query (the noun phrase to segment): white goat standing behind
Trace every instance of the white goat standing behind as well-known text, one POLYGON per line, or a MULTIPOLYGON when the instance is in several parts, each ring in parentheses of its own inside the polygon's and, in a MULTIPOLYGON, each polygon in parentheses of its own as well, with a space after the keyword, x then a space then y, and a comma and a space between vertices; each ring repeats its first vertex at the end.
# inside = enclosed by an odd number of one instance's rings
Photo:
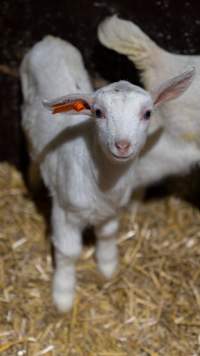
POLYGON ((149 184, 166 176, 172 174, 177 174, 187 172, 196 163, 200 161, 200 56, 192 55, 179 55, 170 53, 162 49, 154 42, 136 25, 129 21, 120 19, 116 16, 112 16, 100 24, 98 31, 99 41, 107 47, 127 56, 136 66, 140 71, 142 81, 146 89, 150 90, 166 79, 183 71, 189 66, 194 66, 196 70, 196 74, 194 82, 186 93, 173 103, 168 102, 157 110, 153 118, 150 131, 153 135, 150 135, 138 165, 138 173, 141 177, 140 181, 140 185, 149 184))
POLYGON ((55 249, 56 266, 53 284, 53 299, 59 310, 64 311, 71 308, 73 301, 75 286, 75 263, 81 253, 82 243, 81 233, 87 225, 94 225, 97 238, 97 260, 99 268, 106 277, 110 277, 116 269, 117 263, 117 252, 115 236, 118 228, 118 210, 128 202, 132 189, 133 182, 138 179, 135 173, 136 159, 146 141, 151 113, 153 106, 158 106, 163 102, 174 98, 181 94, 190 84, 193 76, 193 70, 169 81, 156 90, 151 95, 142 89, 127 82, 123 81, 109 85, 93 93, 80 53, 72 45, 54 37, 49 36, 34 46, 25 57, 21 66, 21 74, 24 103, 22 110, 23 118, 23 127, 29 142, 32 158, 40 163, 41 172, 46 185, 49 189, 53 199, 52 220, 52 239, 55 249), (43 98, 51 99, 62 95, 66 96, 42 104, 43 98), (49 109, 58 114, 54 115, 49 109))

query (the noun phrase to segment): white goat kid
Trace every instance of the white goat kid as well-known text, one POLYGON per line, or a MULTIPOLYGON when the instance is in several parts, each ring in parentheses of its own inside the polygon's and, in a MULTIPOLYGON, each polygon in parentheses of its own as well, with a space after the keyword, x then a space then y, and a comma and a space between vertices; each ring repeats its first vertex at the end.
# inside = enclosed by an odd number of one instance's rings
POLYGON ((40 164, 41 173, 45 183, 49 189, 53 199, 52 220, 52 240, 55 250, 56 266, 53 283, 53 298, 55 303, 60 311, 65 311, 71 308, 73 301, 75 286, 75 263, 80 255, 82 247, 81 233, 87 225, 94 225, 97 238, 97 260, 99 268, 106 277, 110 277, 116 269, 117 263, 117 252, 115 236, 118 228, 118 212, 120 208, 127 204, 132 190, 133 181, 138 180, 135 173, 136 159, 146 141, 152 108, 167 100, 173 99, 182 93, 190 84, 193 76, 193 71, 187 72, 169 81, 150 94, 146 91, 125 81, 111 84, 93 93, 90 83, 79 52, 71 45, 59 39, 48 36, 33 47, 25 57, 21 66, 21 75, 24 103, 22 110, 23 118, 22 124, 29 142, 32 158, 40 164), (53 98, 62 95, 66 96, 53 100, 53 98), (42 104, 44 98, 51 100, 47 101, 42 104))
POLYGON ((190 170, 191 166, 200 161, 200 102, 199 98, 200 88, 200 56, 192 55, 179 55, 170 53, 162 49, 154 42, 136 25, 132 22, 120 19, 116 16, 112 16, 100 24, 98 31, 99 41, 107 47, 127 56, 135 65, 140 71, 142 81, 146 89, 150 90, 166 79, 193 66, 196 70, 196 74, 194 82, 187 92, 174 103, 168 102, 157 110, 153 118, 149 133, 151 133, 138 165, 138 173, 141 176, 140 185, 145 185, 156 181, 168 175, 184 173, 190 170))

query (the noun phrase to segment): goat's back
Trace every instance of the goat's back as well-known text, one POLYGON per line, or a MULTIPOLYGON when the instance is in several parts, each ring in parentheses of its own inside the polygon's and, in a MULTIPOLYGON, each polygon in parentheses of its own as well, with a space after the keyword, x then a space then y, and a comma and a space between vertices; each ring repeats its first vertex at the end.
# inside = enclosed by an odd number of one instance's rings
POLYGON ((92 90, 88 75, 85 69, 80 52, 71 44, 53 36, 47 36, 34 46, 25 56, 21 66, 20 71, 22 82, 22 89, 25 100, 32 101, 36 95, 50 99, 70 93, 82 91, 83 92, 90 92, 92 90))
POLYGON ((43 150, 45 146, 51 142, 59 134, 67 127, 72 126, 85 119, 84 115, 74 118, 69 113, 64 114, 52 115, 42 104, 43 99, 49 99, 75 92, 90 93, 92 89, 88 75, 83 63, 82 57, 79 51, 71 44, 53 36, 46 36, 43 40, 37 43, 25 56, 21 65, 20 72, 24 102, 22 108, 22 124, 30 145, 33 158, 43 150))

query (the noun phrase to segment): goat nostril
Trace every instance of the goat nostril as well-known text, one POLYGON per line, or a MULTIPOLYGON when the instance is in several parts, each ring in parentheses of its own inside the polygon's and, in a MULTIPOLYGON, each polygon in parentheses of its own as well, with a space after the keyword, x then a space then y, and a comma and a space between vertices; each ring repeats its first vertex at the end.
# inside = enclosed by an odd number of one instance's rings
POLYGON ((120 141, 116 141, 115 144, 116 148, 121 151, 126 151, 128 150, 130 146, 130 142, 129 142, 126 140, 122 140, 120 141))

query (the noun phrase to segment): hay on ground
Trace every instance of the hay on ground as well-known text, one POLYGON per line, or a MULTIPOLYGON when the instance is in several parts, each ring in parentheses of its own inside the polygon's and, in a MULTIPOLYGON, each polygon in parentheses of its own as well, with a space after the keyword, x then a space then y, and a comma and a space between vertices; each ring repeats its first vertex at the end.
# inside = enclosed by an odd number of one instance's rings
POLYGON ((52 262, 50 245, 46 235, 46 222, 42 214, 37 209, 26 188, 20 173, 7 164, 0 164, 0 171, 0 330, 0 354, 8 356, 39 355, 116 356, 134 355, 139 356, 157 356, 200 355, 200 214, 198 210, 175 197, 165 198, 163 200, 144 203, 135 215, 125 210, 121 217, 121 229, 118 235, 120 252, 120 264, 118 272, 110 281, 105 281, 96 270, 93 247, 85 248, 80 261, 77 266, 78 276, 77 294, 72 312, 61 316, 52 304, 51 295, 52 262))

